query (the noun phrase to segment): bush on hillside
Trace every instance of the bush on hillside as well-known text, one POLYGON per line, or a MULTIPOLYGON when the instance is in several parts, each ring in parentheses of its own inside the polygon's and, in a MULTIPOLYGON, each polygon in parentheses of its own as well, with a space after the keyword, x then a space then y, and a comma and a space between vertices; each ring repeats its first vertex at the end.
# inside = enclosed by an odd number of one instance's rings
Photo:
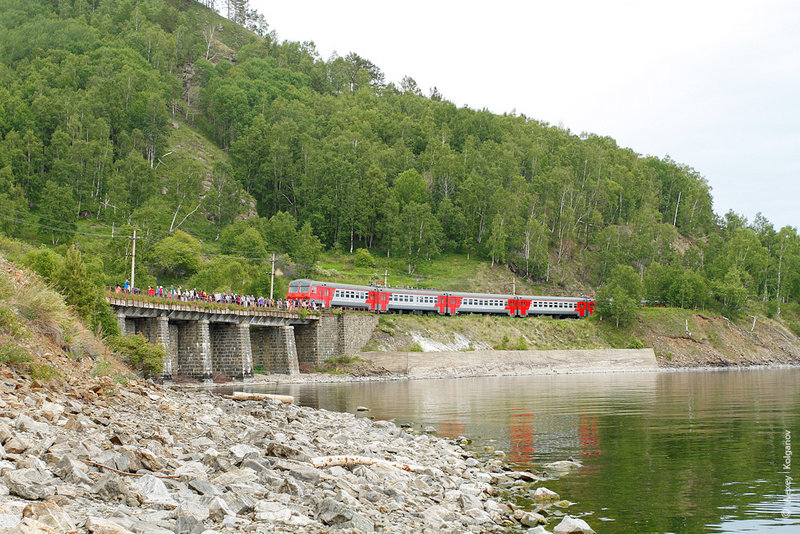
POLYGON ((149 343, 143 336, 138 334, 129 336, 112 336, 108 338, 108 342, 114 350, 122 357, 124 362, 139 372, 145 378, 157 377, 161 375, 163 368, 166 351, 162 345, 149 343))
POLYGON ((358 248, 353 257, 353 264, 357 267, 372 267, 375 265, 375 261, 373 257, 367 249, 363 248, 358 248))

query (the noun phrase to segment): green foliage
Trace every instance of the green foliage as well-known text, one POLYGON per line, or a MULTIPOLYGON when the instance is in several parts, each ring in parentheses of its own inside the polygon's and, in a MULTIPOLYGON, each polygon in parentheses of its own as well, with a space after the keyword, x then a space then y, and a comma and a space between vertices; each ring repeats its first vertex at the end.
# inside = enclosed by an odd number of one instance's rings
MULTIPOLYGON (((88 268, 77 245, 73 245, 68 249, 62 265, 54 275, 53 283, 59 291, 65 298, 66 302, 90 327, 112 335, 118 333, 118 325, 109 305, 105 301, 102 282, 102 264, 92 264, 93 268, 88 268)), ((45 266, 50 264, 45 261, 45 266)))
POLYGON ((297 234, 297 238, 298 244, 292 256, 294 260, 300 267, 300 272, 302 276, 310 276, 316 263, 319 259, 323 249, 323 245, 317 237, 312 234, 310 223, 305 223, 297 234))
POLYGON ((626 348, 631 349, 640 349, 645 348, 645 346, 643 342, 638 338, 637 337, 632 335, 626 347, 626 348))
POLYGON ((2 305, 0 305, 0 332, 4 332, 16 339, 20 339, 28 337, 28 332, 24 325, 16 314, 13 309, 2 305))
POLYGON ((53 380, 59 376, 59 374, 56 368, 47 364, 34 364, 32 363, 28 365, 28 369, 31 379, 42 381, 49 381, 53 380))
POLYGON ((25 254, 22 261, 27 266, 44 278, 45 281, 52 282, 56 279, 58 273, 64 269, 64 258, 51 249, 46 249, 32 249, 25 254))
POLYGON ((727 272, 722 280, 715 280, 712 284, 714 295, 721 307, 722 313, 730 317, 738 316, 741 312, 747 298, 747 290, 744 286, 742 279, 743 276, 740 270, 734 268, 727 272))
POLYGON ((156 377, 160 376, 163 370, 164 359, 166 354, 165 348, 159 344, 151 344, 142 336, 137 334, 130 336, 113 336, 108 338, 109 345, 122 357, 124 362, 135 369, 146 378, 156 377))
POLYGON ((107 360, 100 358, 102 359, 98 359, 93 369, 91 370, 90 375, 93 377, 101 376, 105 376, 109 374, 113 371, 113 364, 107 360))
POLYGON ((201 264, 200 255, 201 245, 199 241, 182 230, 177 230, 173 235, 163 238, 153 247, 151 263, 159 270, 162 275, 177 279, 192 275, 199 270, 201 264))
POLYGON ((352 261, 354 266, 361 267, 375 267, 375 260, 368 250, 364 248, 360 248, 356 250, 356 251, 352 261))
POLYGON ((25 364, 32 361, 32 358, 18 345, 11 343, 2 343, 0 346, 0 363, 17 366, 25 364))
POLYGON ((613 319, 618 327, 629 323, 635 318, 642 292, 642 285, 636 273, 629 265, 617 265, 613 270, 605 285, 598 291, 596 303, 596 312, 601 315, 613 319))

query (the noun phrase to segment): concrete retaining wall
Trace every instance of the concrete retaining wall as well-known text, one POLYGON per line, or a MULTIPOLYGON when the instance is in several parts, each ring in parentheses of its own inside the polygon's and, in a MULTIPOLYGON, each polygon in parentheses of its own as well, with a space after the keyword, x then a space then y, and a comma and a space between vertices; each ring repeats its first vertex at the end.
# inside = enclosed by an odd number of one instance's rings
POLYGON ((441 352, 367 352, 359 354, 362 358, 395 373, 416 377, 444 377, 539 374, 567 372, 589 372, 629 370, 649 370, 659 368, 652 348, 646 349, 554 350, 504 351, 483 350, 479 351, 441 352))

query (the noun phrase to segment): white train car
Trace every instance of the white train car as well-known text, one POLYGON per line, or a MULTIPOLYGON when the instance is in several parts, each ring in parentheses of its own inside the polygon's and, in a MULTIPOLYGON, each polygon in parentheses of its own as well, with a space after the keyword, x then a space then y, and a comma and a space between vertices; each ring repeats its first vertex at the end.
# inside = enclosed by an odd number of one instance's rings
POLYGON ((436 313, 442 315, 454 315, 468 313, 495 314, 522 317, 544 315, 559 317, 586 317, 594 312, 594 299, 588 296, 574 297, 467 293, 463 292, 447 292, 429 289, 390 288, 344 284, 301 279, 290 282, 287 294, 288 299, 313 301, 323 309, 338 308, 360 309, 381 313, 391 312, 400 313, 436 313))

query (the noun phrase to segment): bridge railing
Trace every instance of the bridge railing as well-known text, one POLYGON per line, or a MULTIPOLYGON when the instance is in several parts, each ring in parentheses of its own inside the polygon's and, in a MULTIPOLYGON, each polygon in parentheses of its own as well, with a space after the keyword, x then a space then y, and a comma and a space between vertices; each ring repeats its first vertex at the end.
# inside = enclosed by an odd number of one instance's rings
POLYGON ((222 302, 200 297, 188 298, 151 296, 141 292, 135 293, 122 290, 118 292, 116 287, 105 286, 105 297, 111 304, 129 306, 143 307, 150 308, 160 306, 176 307, 187 311, 218 312, 241 311, 256 315, 285 317, 289 316, 293 317, 298 316, 302 318, 309 317, 316 318, 320 317, 320 311, 301 307, 296 307, 289 309, 279 307, 275 305, 256 305, 241 305, 236 303, 222 302))

